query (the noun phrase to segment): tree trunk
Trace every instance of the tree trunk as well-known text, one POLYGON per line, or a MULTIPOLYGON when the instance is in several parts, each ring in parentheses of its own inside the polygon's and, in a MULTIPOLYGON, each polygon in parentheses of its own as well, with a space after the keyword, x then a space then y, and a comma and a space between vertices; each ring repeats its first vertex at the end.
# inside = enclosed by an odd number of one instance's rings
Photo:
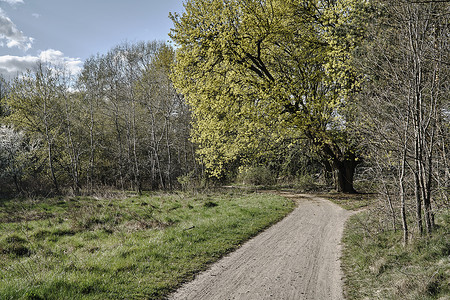
POLYGON ((14 173, 13 178, 14 182, 17 192, 18 196, 22 191, 20 187, 19 182, 19 181, 16 173, 15 175, 14 173))
POLYGON ((406 121, 406 126, 404 130, 404 136, 402 148, 402 152, 400 164, 399 177, 399 194, 401 202, 401 213, 403 233, 403 244, 405 247, 408 243, 408 237, 409 231, 407 222, 406 209, 406 195, 404 179, 405 180, 406 167, 407 161, 406 162, 408 151, 408 131, 410 123, 410 115, 408 115, 406 121))
MULTIPOLYGON (((423 229, 422 208, 422 204, 421 191, 419 175, 419 169, 420 167, 418 162, 416 162, 415 167, 416 167, 414 176, 415 178, 415 188, 416 208, 416 219, 418 231, 420 235, 423 235, 423 229)), ((416 152, 416 157, 417 155, 417 150, 416 152)))
POLYGON ((356 161, 352 160, 343 160, 345 161, 334 162, 334 166, 336 173, 336 187, 338 192, 347 193, 357 193, 354 188, 353 183, 356 166, 357 166, 356 161))
MULTIPOLYGON (((320 140, 315 144, 320 147, 321 147, 322 157, 330 162, 334 170, 335 185, 338 192, 347 193, 357 193, 353 185, 355 171, 357 166, 360 162, 355 152, 348 149, 344 152, 340 149, 337 143, 333 144, 329 143, 321 143, 320 140)), ((315 137, 314 133, 309 132, 307 135, 310 139, 314 139, 315 137)))
POLYGON ((94 128, 95 125, 94 114, 93 100, 89 100, 89 114, 90 118, 89 129, 89 136, 90 142, 89 147, 90 145, 89 160, 89 170, 87 175, 87 179, 88 189, 90 193, 93 191, 94 181, 94 173, 95 159, 95 155, 94 128))
POLYGON ((405 165, 405 157, 403 157, 403 159, 401 167, 401 172, 399 180, 399 188, 401 203, 401 213, 403 232, 403 244, 405 247, 408 243, 408 227, 406 213, 406 205, 404 181, 405 165))
POLYGON ((392 201, 392 198, 388 187, 385 180, 384 181, 383 176, 381 176, 381 178, 383 186, 387 199, 387 203, 392 216, 392 224, 394 232, 396 232, 396 216, 394 208, 392 201))
MULTIPOLYGON (((53 164, 53 149, 52 145, 50 141, 48 141, 49 145, 48 146, 48 152, 49 166, 51 174, 51 176, 56 192, 57 193, 59 194, 60 192, 59 187, 55 173, 54 167, 53 164)), ((49 140, 48 136, 47 139, 48 140, 49 140)))

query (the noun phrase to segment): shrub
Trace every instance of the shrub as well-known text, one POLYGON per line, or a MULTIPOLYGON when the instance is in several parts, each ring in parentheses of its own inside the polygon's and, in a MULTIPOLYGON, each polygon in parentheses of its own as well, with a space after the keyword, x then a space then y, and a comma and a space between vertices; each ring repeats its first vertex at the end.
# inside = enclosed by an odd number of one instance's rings
POLYGON ((310 191, 314 191, 318 189, 318 187, 312 175, 306 174, 307 175, 302 175, 297 178, 294 185, 295 189, 303 192, 310 191))
POLYGON ((264 166, 258 166, 254 167, 252 166, 250 167, 240 167, 237 179, 238 182, 243 184, 258 185, 270 185, 274 184, 276 180, 276 176, 272 173, 270 169, 264 166))

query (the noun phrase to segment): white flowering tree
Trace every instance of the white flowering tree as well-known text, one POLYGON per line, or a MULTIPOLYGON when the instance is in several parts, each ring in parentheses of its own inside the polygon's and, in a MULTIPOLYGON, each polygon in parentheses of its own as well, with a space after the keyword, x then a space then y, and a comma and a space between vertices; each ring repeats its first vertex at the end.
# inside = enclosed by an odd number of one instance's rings
POLYGON ((16 188, 19 193, 20 189, 20 184, 19 184, 23 169, 23 164, 20 163, 20 155, 24 152, 23 143, 23 134, 14 130, 13 128, 2 125, 0 128, 0 180, 4 183, 13 180, 16 188))

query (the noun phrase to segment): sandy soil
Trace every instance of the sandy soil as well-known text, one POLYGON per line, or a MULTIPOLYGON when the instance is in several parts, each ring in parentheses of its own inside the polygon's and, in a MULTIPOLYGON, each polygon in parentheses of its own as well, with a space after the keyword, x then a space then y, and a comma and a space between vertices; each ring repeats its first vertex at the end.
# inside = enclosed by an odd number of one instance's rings
POLYGON ((341 238, 345 221, 351 213, 322 198, 310 195, 290 194, 283 195, 295 199, 298 203, 298 207, 284 219, 246 243, 239 249, 212 265, 210 269, 198 275, 195 280, 182 286, 177 292, 171 295, 169 299, 240 299, 309 299, 313 300, 330 299, 344 299, 342 289, 342 280, 343 276, 340 266, 341 238))

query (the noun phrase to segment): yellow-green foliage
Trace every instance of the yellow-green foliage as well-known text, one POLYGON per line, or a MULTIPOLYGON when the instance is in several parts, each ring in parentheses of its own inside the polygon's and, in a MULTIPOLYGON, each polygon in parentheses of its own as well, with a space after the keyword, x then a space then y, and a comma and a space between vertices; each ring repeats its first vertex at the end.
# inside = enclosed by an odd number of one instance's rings
POLYGON ((357 40, 357 30, 352 30, 352 16, 359 1, 341 1, 335 5, 326 5, 323 1, 249 0, 193 0, 185 2, 185 12, 181 15, 171 15, 174 25, 171 36, 178 45, 176 63, 172 77, 175 87, 184 95, 193 109, 195 120, 193 138, 200 146, 199 154, 212 175, 220 176, 227 164, 237 159, 243 160, 265 152, 270 144, 286 137, 295 138, 307 136, 316 145, 341 142, 332 131, 342 131, 346 93, 354 88, 355 77, 349 63, 350 54, 357 40))

